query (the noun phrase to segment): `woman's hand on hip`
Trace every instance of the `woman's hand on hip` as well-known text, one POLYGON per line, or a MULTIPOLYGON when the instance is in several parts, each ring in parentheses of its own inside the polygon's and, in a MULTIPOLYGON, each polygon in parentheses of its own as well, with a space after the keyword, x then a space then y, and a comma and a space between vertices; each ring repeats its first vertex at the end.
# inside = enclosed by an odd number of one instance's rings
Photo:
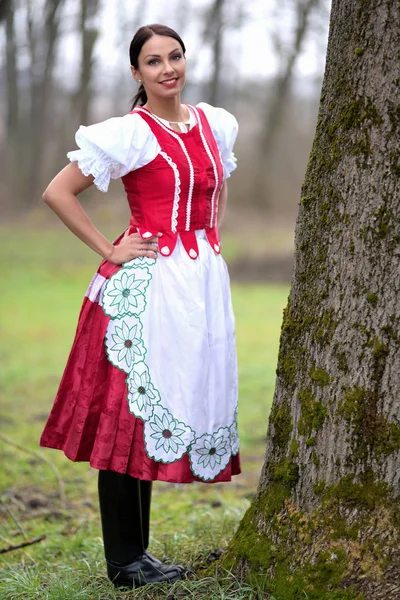
POLYGON ((146 257, 156 259, 158 250, 158 239, 163 234, 159 233, 153 237, 145 240, 141 238, 140 233, 133 233, 129 234, 126 232, 118 245, 114 245, 110 255, 105 258, 113 264, 119 265, 139 257, 146 257))

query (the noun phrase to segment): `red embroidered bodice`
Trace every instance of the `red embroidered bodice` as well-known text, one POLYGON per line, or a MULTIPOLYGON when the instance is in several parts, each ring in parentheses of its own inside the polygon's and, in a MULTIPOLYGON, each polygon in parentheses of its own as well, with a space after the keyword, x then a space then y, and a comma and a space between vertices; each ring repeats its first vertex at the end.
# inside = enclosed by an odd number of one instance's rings
POLYGON ((165 256, 171 255, 175 247, 178 235, 190 258, 196 259, 198 255, 198 247, 195 231, 204 229, 209 242, 216 253, 220 253, 220 243, 217 225, 218 201, 223 182, 223 167, 218 146, 205 115, 201 109, 190 106, 189 109, 195 113, 198 122, 188 133, 179 133, 172 130, 148 110, 142 107, 136 107, 132 112, 137 113, 146 121, 156 138, 161 149, 157 156, 148 164, 123 176, 122 180, 126 191, 131 211, 130 225, 138 230, 143 240, 152 237, 160 231, 163 235, 159 239, 159 251, 165 256))

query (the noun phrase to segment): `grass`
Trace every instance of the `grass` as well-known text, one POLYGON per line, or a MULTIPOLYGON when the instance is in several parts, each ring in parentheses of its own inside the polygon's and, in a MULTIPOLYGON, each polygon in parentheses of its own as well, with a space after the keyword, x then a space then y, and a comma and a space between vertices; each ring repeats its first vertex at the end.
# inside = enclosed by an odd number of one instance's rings
MULTIPOLYGON (((129 592, 116 591, 106 578, 96 496, 97 472, 84 463, 70 463, 61 452, 38 448, 38 440, 52 403, 72 341, 82 297, 98 263, 98 258, 65 230, 42 228, 32 230, 24 226, 1 227, 2 250, 0 259, 3 287, 0 299, 1 318, 0 341, 0 435, 10 437, 27 451, 15 447, 0 438, 0 549, 44 534, 47 538, 40 543, 0 555, 0 598, 6 600, 87 600, 185 598, 231 600, 267 598, 267 593, 235 580, 229 573, 222 579, 201 576, 202 569, 212 563, 226 546, 254 494, 263 460, 268 413, 272 401, 281 317, 287 294, 287 286, 232 285, 234 309, 236 314, 240 389, 239 420, 243 473, 228 484, 183 486, 158 482, 154 485, 151 551, 162 559, 184 563, 194 568, 195 578, 169 587, 152 586, 129 592), (65 486, 66 506, 62 506, 58 481, 48 461, 57 469, 65 486)), ((235 247, 235 242, 227 238, 227 249, 235 247)))

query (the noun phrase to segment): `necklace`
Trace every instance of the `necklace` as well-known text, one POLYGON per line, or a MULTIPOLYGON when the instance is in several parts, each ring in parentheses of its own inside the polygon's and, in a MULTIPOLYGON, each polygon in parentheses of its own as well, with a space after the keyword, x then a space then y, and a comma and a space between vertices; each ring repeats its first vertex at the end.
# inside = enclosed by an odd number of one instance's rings
POLYGON ((180 133, 186 133, 189 131, 190 127, 190 120, 189 120, 185 122, 175 122, 166 120, 159 117, 156 117, 169 128, 173 130, 175 129, 171 125, 176 125, 179 129, 180 133))
POLYGON ((192 115, 190 112, 189 117, 189 119, 185 121, 169 121, 158 116, 159 115, 153 115, 155 116, 165 125, 171 129, 173 129, 174 128, 170 126, 172 125, 177 125, 181 133, 187 133, 189 130, 192 123, 192 115))
POLYGON ((190 117, 188 120, 184 121, 169 121, 160 117, 157 117, 161 120, 167 122, 171 124, 176 124, 180 125, 183 124, 183 125, 191 123, 190 122, 190 117))
POLYGON ((167 119, 161 117, 152 112, 147 106, 145 106, 152 114, 165 124, 167 125, 169 124, 173 124, 178 125, 181 130, 183 125, 185 128, 185 132, 187 130, 185 126, 190 125, 192 121, 192 114, 188 108, 189 115, 188 119, 183 121, 170 121, 167 119))

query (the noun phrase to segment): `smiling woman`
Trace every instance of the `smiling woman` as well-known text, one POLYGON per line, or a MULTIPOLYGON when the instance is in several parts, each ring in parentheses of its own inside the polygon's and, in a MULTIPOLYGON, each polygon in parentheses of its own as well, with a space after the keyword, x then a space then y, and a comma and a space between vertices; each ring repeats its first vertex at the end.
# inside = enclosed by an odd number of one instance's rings
MULTIPOLYGON (((182 118, 182 109, 179 95, 185 84, 186 71, 185 46, 179 35, 168 27, 161 25, 153 25, 140 28, 131 42, 130 51, 131 70, 134 78, 140 85, 139 91, 133 102, 132 111, 138 103, 148 106, 153 113, 175 125, 182 122, 186 121, 189 115, 185 114, 186 118, 182 118), (170 94, 161 95, 162 88, 174 91, 170 94), (170 99, 168 114, 165 112, 167 107, 165 103, 165 99, 170 99)), ((171 127, 174 129, 180 131, 179 127, 171 127)))
POLYGON ((147 552, 152 480, 182 483, 228 481, 240 471, 237 419, 237 378, 235 332, 227 269, 221 254, 219 230, 227 199, 227 179, 236 166, 232 150, 238 130, 236 119, 225 110, 201 103, 193 107, 180 102, 186 75, 185 45, 176 32, 160 24, 140 28, 130 44, 131 71, 140 86, 130 114, 88 127, 81 126, 75 136, 79 149, 68 154, 72 163, 59 173, 44 192, 44 199, 76 235, 104 258, 86 293, 73 346, 50 417, 41 438, 41 445, 61 449, 72 461, 86 461, 99 470, 99 497, 108 575, 115 585, 135 587, 152 582, 172 582, 186 575, 183 566, 163 564, 147 552), (105 192, 111 178, 122 178, 131 211, 130 225, 113 245, 96 230, 81 207, 76 195, 93 184, 105 192))

